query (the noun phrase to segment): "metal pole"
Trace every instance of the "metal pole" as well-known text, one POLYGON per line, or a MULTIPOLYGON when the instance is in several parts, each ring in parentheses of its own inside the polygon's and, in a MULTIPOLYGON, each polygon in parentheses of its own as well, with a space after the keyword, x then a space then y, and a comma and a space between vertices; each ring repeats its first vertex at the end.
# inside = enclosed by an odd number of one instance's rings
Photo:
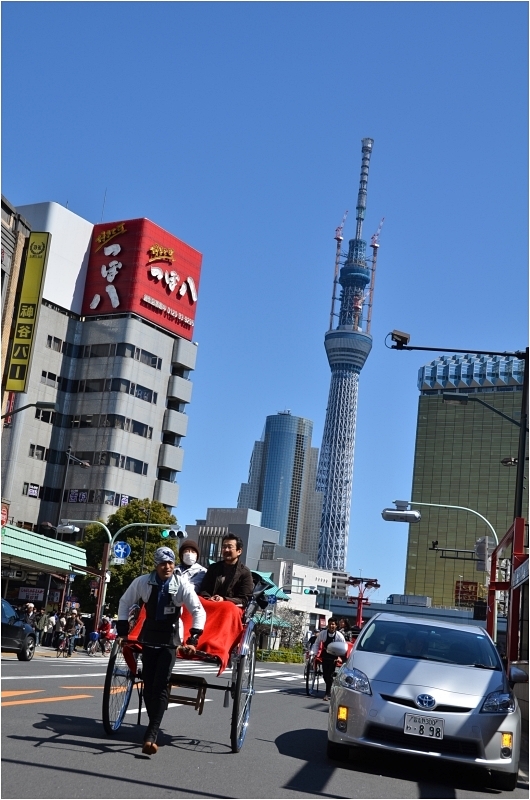
MULTIPOLYGON (((61 523, 61 517, 64 495, 66 488, 66 484, 69 465, 70 461, 71 451, 71 445, 69 445, 66 452, 66 463, 62 486, 61 490, 61 494, 59 504, 58 515, 56 523, 58 527, 61 523)), ((55 538, 58 539, 58 534, 57 529, 55 533, 55 538)))
MULTIPOLYGON (((140 575, 143 575, 145 561, 146 547, 148 531, 149 521, 150 523, 151 506, 148 507, 147 514, 147 523, 145 527, 143 544, 141 566, 140 571, 140 575)), ((142 509, 144 512, 145 514, 145 509, 142 509)))
POLYGON ((525 467, 526 434, 528 414, 529 362, 529 350, 527 346, 525 351, 523 360, 524 362, 523 387, 521 405, 521 411, 516 480, 516 490, 514 512, 514 518, 519 518, 523 517, 524 474, 525 467))
POLYGON ((496 532, 491 523, 482 515, 478 512, 470 508, 453 505, 428 503, 413 501, 402 501, 407 503, 410 505, 414 505, 434 507, 454 509, 460 510, 464 510, 474 514, 483 520, 488 526, 492 532, 494 538, 497 546, 499 544, 499 540, 496 532))

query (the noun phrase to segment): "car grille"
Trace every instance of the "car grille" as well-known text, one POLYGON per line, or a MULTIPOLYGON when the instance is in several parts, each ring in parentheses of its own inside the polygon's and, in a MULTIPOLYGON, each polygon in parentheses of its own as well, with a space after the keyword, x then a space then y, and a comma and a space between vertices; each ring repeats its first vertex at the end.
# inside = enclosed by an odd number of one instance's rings
POLYGON ((435 707, 435 709, 423 709, 417 706, 415 702, 410 699, 380 694, 381 698, 387 702, 391 702, 412 708, 416 711, 432 713, 436 712, 455 713, 466 713, 471 712, 472 708, 441 704, 435 707))
POLYGON ((448 754, 475 757, 480 757, 480 748, 478 742, 456 739, 448 737, 441 740, 429 739, 405 734, 401 731, 374 724, 368 724, 364 739, 375 743, 390 744, 420 752, 438 752, 442 754, 448 754))

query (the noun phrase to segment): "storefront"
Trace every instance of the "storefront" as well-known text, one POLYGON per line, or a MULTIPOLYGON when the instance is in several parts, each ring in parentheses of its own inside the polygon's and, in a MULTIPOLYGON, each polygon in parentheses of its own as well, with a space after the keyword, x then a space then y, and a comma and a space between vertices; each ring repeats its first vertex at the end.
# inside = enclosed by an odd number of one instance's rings
POLYGON ((8 524, 1 528, 1 595, 15 606, 31 601, 37 606, 42 605, 47 601, 47 607, 62 606, 72 601, 71 586, 76 574, 83 574, 82 567, 86 565, 86 551, 78 546, 51 538, 8 524))

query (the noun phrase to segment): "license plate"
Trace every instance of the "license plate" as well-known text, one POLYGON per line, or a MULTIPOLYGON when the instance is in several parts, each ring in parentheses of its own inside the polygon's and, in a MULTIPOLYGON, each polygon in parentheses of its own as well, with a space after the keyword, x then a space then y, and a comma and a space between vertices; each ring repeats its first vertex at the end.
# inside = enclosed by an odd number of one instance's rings
POLYGON ((425 738, 438 739, 443 739, 444 727, 444 719, 435 717, 418 714, 405 714, 404 731, 405 734, 420 736, 425 738))

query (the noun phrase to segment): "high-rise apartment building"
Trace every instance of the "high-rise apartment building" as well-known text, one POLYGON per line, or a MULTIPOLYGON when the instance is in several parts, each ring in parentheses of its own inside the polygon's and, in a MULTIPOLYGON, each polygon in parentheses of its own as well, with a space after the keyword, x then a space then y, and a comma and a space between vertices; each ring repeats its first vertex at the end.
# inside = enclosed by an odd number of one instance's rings
MULTIPOLYGON (((183 465, 182 440, 187 432, 187 406, 191 398, 190 372, 194 369, 197 346, 192 340, 202 254, 147 219, 123 220, 95 225, 55 203, 41 203, 16 209, 35 231, 48 232, 49 251, 41 299, 16 311, 3 387, 9 411, 39 401, 58 404, 56 412, 33 407, 5 418, 2 434, 2 499, 9 502, 9 516, 18 526, 41 532, 42 521, 56 525, 59 518, 104 519, 134 498, 158 500, 171 510, 178 502, 177 476, 183 465), (32 350, 18 341, 20 336, 33 340, 32 350)), ((26 274, 31 265, 31 251, 25 263, 26 274)))
POLYGON ((315 490, 318 448, 311 447, 311 441, 313 424, 310 420, 292 415, 289 410, 267 417, 262 440, 255 443, 251 459, 248 482, 241 485, 238 501, 238 508, 251 508, 262 512, 262 523, 264 527, 280 531, 280 544, 307 554, 316 563, 318 551, 318 542, 322 502, 322 494, 315 490))
MULTIPOLYGON (((511 357, 470 356, 441 356, 420 369, 418 384, 420 390, 412 490, 412 501, 460 506, 475 510, 491 523, 500 540, 513 523, 516 469, 502 464, 503 460, 517 457, 519 427, 471 398, 476 397, 516 421, 520 419, 524 362, 511 357), (442 401, 442 393, 451 391, 470 395, 467 405, 450 405, 442 401)), ((434 541, 440 549, 473 551, 476 540, 491 533, 487 525, 475 514, 465 511, 421 506, 421 522, 409 526, 405 587, 405 593, 430 596, 435 606, 469 606, 484 597, 485 573, 477 571, 475 561, 443 557, 433 546, 434 541)), ((527 508, 528 490, 526 486, 524 501, 527 508)))

